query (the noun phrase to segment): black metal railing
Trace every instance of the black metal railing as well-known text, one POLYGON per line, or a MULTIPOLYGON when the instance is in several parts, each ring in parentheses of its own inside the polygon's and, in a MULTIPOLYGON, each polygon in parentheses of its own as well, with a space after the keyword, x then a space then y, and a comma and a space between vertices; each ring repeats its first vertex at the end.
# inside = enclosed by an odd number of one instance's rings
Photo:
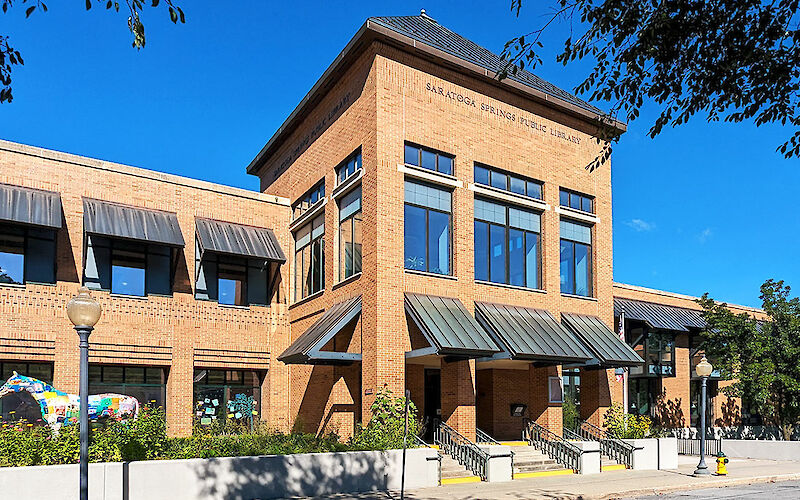
POLYGON ((485 481, 487 477, 486 472, 489 458, 489 454, 480 449, 477 445, 455 430, 441 421, 434 432, 434 441, 440 448, 441 452, 446 453, 477 476, 485 481))
POLYGON ((563 437, 568 440, 581 441, 586 440, 579 435, 565 427, 563 429, 563 437))
POLYGON ((614 436, 609 432, 586 421, 582 421, 576 426, 575 433, 585 440, 592 440, 600 442, 601 453, 629 468, 632 468, 632 459, 635 448, 634 446, 619 439, 614 436))
MULTIPOLYGON (((488 444, 501 445, 501 443, 487 433, 476 427, 476 441, 479 443, 484 443, 488 444)), ((515 455, 513 450, 510 450, 511 465, 512 475, 512 480, 514 475, 514 467, 515 455)))
POLYGON ((523 438, 532 446, 567 468, 579 472, 582 450, 575 445, 533 421, 526 418, 524 422, 523 438))
MULTIPOLYGON (((677 441, 678 455, 700 455, 700 439, 694 439, 677 437, 677 441)), ((718 439, 706 439, 705 448, 705 452, 706 456, 716 456, 723 450, 722 438, 718 439)))

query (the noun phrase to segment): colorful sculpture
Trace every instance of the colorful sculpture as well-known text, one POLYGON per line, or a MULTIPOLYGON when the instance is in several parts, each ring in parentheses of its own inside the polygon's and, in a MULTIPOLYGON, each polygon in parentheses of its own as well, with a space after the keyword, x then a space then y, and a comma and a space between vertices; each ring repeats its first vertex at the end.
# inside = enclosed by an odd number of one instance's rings
MULTIPOLYGON (((13 372, 13 374, 0 389, 0 398, 10 393, 28 391, 39 404, 43 420, 53 429, 57 431, 64 425, 69 425, 78 421, 79 411, 79 395, 65 393, 42 381, 13 372)), ((106 393, 107 394, 90 395, 88 399, 89 413, 89 419, 95 419, 103 417, 113 418, 117 420, 135 419, 138 415, 139 409, 139 403, 136 398, 120 394, 106 393)))

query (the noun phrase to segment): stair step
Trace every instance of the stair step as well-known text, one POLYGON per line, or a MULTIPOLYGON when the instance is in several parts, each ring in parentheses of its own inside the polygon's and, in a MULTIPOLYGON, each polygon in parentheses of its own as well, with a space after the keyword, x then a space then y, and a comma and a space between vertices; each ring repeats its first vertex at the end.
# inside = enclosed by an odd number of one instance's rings
POLYGON ((562 475, 567 475, 574 474, 574 471, 571 469, 567 469, 561 468, 559 469, 548 470, 529 472, 524 472, 514 473, 514 479, 523 479, 537 477, 542 477, 562 475))

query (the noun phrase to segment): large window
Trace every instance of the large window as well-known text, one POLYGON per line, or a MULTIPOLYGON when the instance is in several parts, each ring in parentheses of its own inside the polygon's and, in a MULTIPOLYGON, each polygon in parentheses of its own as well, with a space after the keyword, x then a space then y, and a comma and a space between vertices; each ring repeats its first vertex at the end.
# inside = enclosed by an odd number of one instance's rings
POLYGON ((140 405, 147 405, 165 408, 166 402, 166 369, 161 367, 108 365, 91 364, 89 368, 89 394, 113 393, 126 395, 134 397, 138 400, 140 405))
POLYGON ((560 225, 561 238, 560 243, 560 287, 562 293, 581 296, 592 296, 592 227, 567 220, 561 220, 560 225))
POLYGON ((594 201, 592 197, 568 190, 564 189, 560 189, 560 205, 563 206, 590 213, 594 213, 594 201))
POLYGON ((405 252, 404 259, 406 269, 447 275, 451 274, 451 226, 452 192, 425 184, 405 180, 404 241, 405 252))
POLYGON ((143 296, 151 294, 168 295, 172 294, 173 260, 173 249, 166 246, 127 241, 89 235, 87 239, 87 254, 84 269, 84 282, 88 288, 107 290, 117 294, 143 296))
MULTIPOLYGON (((3 421, 22 420, 43 425, 40 406, 30 393, 24 391, 7 394, 0 399, 0 417, 3 421)), ((37 379, 48 384, 53 384, 53 363, 31 363, 19 361, 0 361, 0 385, 10 378, 15 371, 19 374, 37 379)))
POLYGON ((475 198, 475 279, 523 287, 540 288, 540 215, 534 212, 494 202, 475 198))
POLYGON ((323 179, 313 187, 296 201, 292 206, 293 219, 297 219, 307 210, 321 199, 325 197, 325 186, 324 179, 323 179))
POLYGON ((339 204, 339 280, 343 280, 361 272, 362 266, 362 220, 361 197, 361 186, 343 196, 339 204))
POLYGON ((258 406, 261 396, 260 386, 264 375, 258 371, 235 370, 194 369, 194 378, 195 413, 197 422, 203 425, 208 425, 219 419, 232 419, 252 423, 253 420, 257 420, 258 406))
POLYGON ((342 183, 357 172, 362 168, 362 163, 361 150, 360 148, 338 166, 335 168, 338 185, 342 183))
POLYGON ((475 164, 474 171, 474 180, 476 184, 482 184, 521 195, 537 199, 542 199, 542 183, 520 176, 503 172, 499 170, 485 165, 475 164))
POLYGON ((646 342, 646 352, 645 361, 649 375, 666 376, 675 376, 675 337, 673 334, 652 332, 647 335, 646 342))
POLYGON ((298 301, 324 289, 324 212, 295 232, 295 267, 294 300, 298 301))
POLYGON ((55 283, 56 253, 56 231, 8 224, 0 224, 0 284, 23 284, 28 282, 49 283, 55 283))
POLYGON ((628 382, 629 406, 629 413, 637 415, 643 415, 654 416, 654 406, 658 396, 658 379, 652 378, 630 378, 628 382))
MULTIPOLYGON (((690 383, 690 427, 699 427, 700 423, 701 391, 701 380, 692 380, 690 383)), ((706 427, 710 428, 715 426, 714 417, 714 400, 718 394, 718 381, 714 380, 708 380, 706 390, 706 427)))
POLYGON ((406 164, 420 167, 448 175, 453 175, 453 156, 424 147, 406 143, 404 151, 404 163, 406 164))
MULTIPOLYGON (((255 305, 268 305, 272 295, 269 282, 270 270, 269 262, 258 259, 249 259, 245 257, 219 254, 212 252, 207 252, 202 255, 202 262, 198 262, 200 271, 197 279, 196 298, 202 300, 214 300, 220 304, 240 306, 255 305)), ((198 246, 197 255, 201 255, 198 246)))

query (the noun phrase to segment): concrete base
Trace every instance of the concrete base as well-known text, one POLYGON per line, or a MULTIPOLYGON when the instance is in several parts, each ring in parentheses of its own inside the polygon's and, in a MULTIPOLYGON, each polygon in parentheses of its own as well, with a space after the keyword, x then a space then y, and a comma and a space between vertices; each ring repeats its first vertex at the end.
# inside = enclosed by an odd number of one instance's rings
POLYGON ((632 469, 637 470, 641 470, 678 469, 677 440, 673 437, 670 438, 627 439, 622 440, 632 445, 636 448, 633 453, 632 462, 632 469))
POLYGON ((576 441, 571 443, 580 448, 583 452, 580 458, 579 467, 579 474, 599 474, 601 471, 601 460, 600 443, 597 441, 576 441))
MULTIPOLYGON (((401 484, 402 450, 391 451, 302 454, 280 456, 236 457, 209 459, 175 460, 89 464, 89 496, 91 500, 194 500, 242 498, 272 498, 316 496, 338 493, 351 493, 399 489, 401 484)), ((18 500, 74 500, 78 498, 78 465, 61 465, 55 466, 0 468, 0 497, 18 500)), ((438 462, 436 450, 428 448, 406 450, 405 487, 411 489, 438 485, 438 462)))
POLYGON ((479 447, 490 456, 487 467, 486 473, 488 482, 497 482, 512 481, 511 447, 504 445, 480 445, 479 447))
POLYGON ((800 442, 796 441, 745 440, 723 439, 722 444, 722 451, 729 457, 774 460, 796 460, 800 459, 800 442))

